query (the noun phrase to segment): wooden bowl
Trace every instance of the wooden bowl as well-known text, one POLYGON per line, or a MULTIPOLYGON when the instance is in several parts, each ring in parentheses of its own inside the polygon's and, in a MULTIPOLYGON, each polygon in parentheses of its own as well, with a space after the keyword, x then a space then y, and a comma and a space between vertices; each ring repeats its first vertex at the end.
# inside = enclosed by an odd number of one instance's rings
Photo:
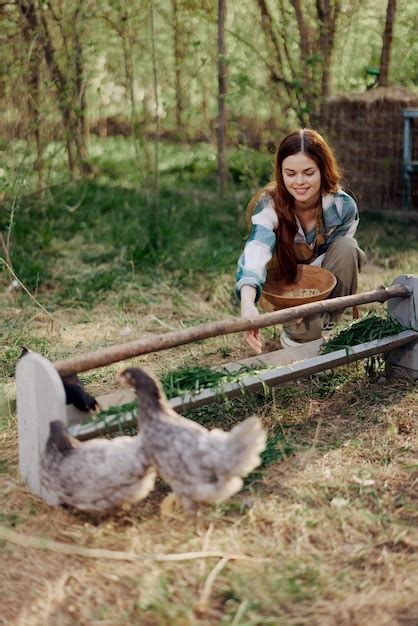
POLYGON ((274 279, 274 271, 269 273, 261 295, 276 309, 288 308, 295 306, 325 299, 330 295, 337 282, 336 277, 329 271, 321 267, 302 264, 298 264, 296 283, 286 284, 274 279), (287 294, 301 289, 319 289, 318 293, 311 295, 294 297, 287 294))

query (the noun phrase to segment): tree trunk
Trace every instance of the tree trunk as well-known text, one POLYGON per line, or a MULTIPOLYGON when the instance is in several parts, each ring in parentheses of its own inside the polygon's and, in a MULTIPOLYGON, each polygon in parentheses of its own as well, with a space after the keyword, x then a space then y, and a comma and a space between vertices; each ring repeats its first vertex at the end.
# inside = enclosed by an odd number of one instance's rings
POLYGON ((121 22, 121 26, 117 31, 121 39, 123 54, 125 74, 125 89, 127 94, 129 94, 130 104, 130 112, 131 132, 133 139, 137 164, 140 168, 141 159, 139 133, 139 123, 136 105, 136 101, 134 89, 134 69, 129 28, 129 17, 126 7, 120 16, 121 22))
POLYGON ((333 53, 335 34, 336 20, 340 10, 340 0, 317 0, 317 15, 319 22, 319 46, 321 53, 322 60, 321 77, 321 102, 330 96, 331 91, 330 85, 332 53, 333 53))
POLYGON ((340 0, 317 0, 316 4, 317 8, 317 15, 319 23, 319 47, 321 54, 321 79, 319 103, 319 117, 317 121, 322 123, 324 118, 324 109, 323 104, 331 94, 331 66, 335 40, 336 23, 341 7, 340 0))
POLYGON ((76 138, 77 148, 80 158, 80 163, 83 173, 89 174, 93 171, 88 159, 88 152, 89 130, 87 114, 86 91, 84 68, 83 49, 80 34, 81 5, 79 5, 74 14, 74 25, 73 29, 74 45, 74 81, 75 97, 77 104, 75 111, 77 126, 76 138))
POLYGON ((153 92, 155 111, 155 127, 156 135, 155 139, 154 179, 154 196, 152 217, 154 226, 153 227, 150 242, 155 250, 160 250, 162 247, 161 213, 160 200, 159 156, 160 152, 160 110, 158 76, 155 23, 155 0, 150 0, 149 10, 150 28, 151 43, 152 63, 152 72, 153 92))
POLYGON ((79 111, 80 104, 84 96, 84 86, 83 65, 81 43, 79 33, 75 37, 74 32, 77 28, 82 5, 80 1, 73 14, 74 22, 72 26, 73 30, 72 48, 69 49, 70 44, 67 40, 64 27, 59 18, 53 11, 50 0, 45 0, 45 2, 39 5, 40 29, 40 36, 46 64, 51 74, 52 80, 57 91, 57 99, 63 122, 64 135, 67 151, 69 169, 72 176, 89 173, 92 169, 88 159, 87 148, 84 135, 80 121, 82 115, 87 113, 79 111), (62 67, 59 61, 47 16, 49 10, 49 16, 54 19, 62 35, 63 44, 67 50, 67 54, 71 54, 68 66, 62 67), (77 51, 77 40, 79 49, 77 51))
POLYGON ((40 14, 42 29, 41 40, 46 64, 50 72, 52 81, 57 91, 58 106, 60 110, 62 117, 64 132, 64 138, 67 150, 68 165, 71 176, 77 175, 77 167, 76 150, 72 136, 72 129, 71 112, 68 101, 69 87, 65 76, 61 71, 59 66, 56 61, 56 54, 43 8, 40 8, 40 14))
MULTIPOLYGON (((274 29, 272 16, 268 8, 266 0, 257 0, 257 2, 261 17, 261 25, 267 40, 274 48, 275 65, 278 69, 272 66, 269 67, 271 81, 278 89, 280 98, 285 97, 290 105, 295 109, 298 118, 301 125, 304 125, 303 105, 300 92, 297 87, 296 75, 292 75, 292 80, 288 81, 285 77, 285 68, 287 57, 287 53, 286 44, 281 42, 274 29)), ((286 42, 286 33, 283 38, 286 42)), ((291 64, 289 59, 288 63, 290 68, 291 64)))
POLYGON ((37 173, 37 182, 39 190, 44 187, 44 135, 41 99, 42 72, 41 63, 41 51, 38 39, 38 20, 32 3, 20 0, 17 4, 20 15, 22 19, 22 27, 21 31, 25 43, 28 56, 28 110, 30 122, 35 138, 37 155, 35 163, 35 169, 37 173))
POLYGON ((181 72, 184 57, 184 53, 180 31, 179 10, 179 0, 172 0, 173 22, 174 52, 175 76, 175 100, 176 106, 175 110, 176 122, 176 129, 180 139, 184 139, 184 122, 183 118, 184 104, 184 97, 181 72))
POLYGON ((393 31, 396 9, 396 0, 388 0, 385 25, 380 63, 380 72, 378 80, 378 85, 382 87, 387 87, 389 83, 389 78, 390 60, 392 44, 393 31))
POLYGON ((122 47, 125 91, 127 95, 128 104, 130 105, 130 114, 131 134, 133 142, 138 170, 138 180, 144 179, 153 171, 152 158, 146 141, 144 141, 144 135, 147 131, 149 127, 149 96, 147 90, 145 90, 142 102, 142 118, 139 113, 135 93, 135 70, 133 53, 134 43, 131 26, 132 20, 132 13, 129 12, 133 5, 129 0, 125 0, 123 5, 118 6, 117 20, 105 15, 102 17, 107 21, 118 36, 122 47))
POLYGON ((225 154, 226 150, 226 131, 225 108, 225 101, 227 90, 227 74, 226 55, 225 40, 226 4, 226 0, 218 0, 218 35, 217 39, 218 77, 218 113, 217 136, 218 166, 218 190, 220 197, 224 197, 227 175, 227 171, 225 154))
POLYGON ((300 0, 290 0, 294 10, 299 33, 300 47, 300 61, 301 71, 302 89, 307 108, 305 116, 299 115, 301 125, 304 125, 305 118, 309 125, 315 119, 317 110, 317 104, 313 88, 313 78, 311 68, 309 61, 312 54, 312 34, 304 17, 300 0))

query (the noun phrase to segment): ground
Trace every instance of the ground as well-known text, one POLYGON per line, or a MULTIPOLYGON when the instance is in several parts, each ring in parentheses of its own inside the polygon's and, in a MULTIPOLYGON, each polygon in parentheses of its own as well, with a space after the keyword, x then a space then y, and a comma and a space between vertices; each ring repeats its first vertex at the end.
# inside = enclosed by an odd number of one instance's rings
MULTIPOLYGON (((101 518, 50 507, 27 490, 18 475, 14 366, 22 343, 54 359, 150 334, 238 314, 232 294, 233 269, 225 264, 224 271, 187 286, 187 276, 180 287, 159 274, 144 287, 133 283, 114 284, 102 299, 84 306, 61 301, 49 314, 40 306, 48 297, 47 290, 31 291, 37 302, 21 291, 6 293, 1 306, 3 348, 1 413, 0 512, 0 625, 34 626, 101 625, 186 626, 232 625, 237 626, 414 626, 418 624, 418 515, 417 511, 418 477, 416 435, 418 398, 415 384, 407 380, 387 379, 381 366, 372 373, 364 361, 277 387, 270 395, 257 394, 196 411, 190 416, 207 425, 228 428, 247 415, 258 414, 275 447, 271 461, 250 477, 242 491, 221 506, 203 509, 197 521, 176 513, 170 518, 160 517, 160 505, 169 489, 160 481, 148 499, 131 509, 101 518), (199 553, 174 562, 168 554, 199 553)), ((249 355, 240 335, 232 335, 130 360, 149 367, 158 375, 182 365, 201 364, 211 366, 249 355)), ((397 253, 383 253, 375 226, 363 234, 363 245, 382 252, 369 255, 369 264, 362 276, 358 291, 367 291, 416 266, 416 253, 406 246, 397 253)), ((84 374, 89 390, 96 394, 116 389, 115 375, 120 363, 84 374)), ((277 347, 277 332, 264 329, 267 350, 277 347)), ((413 235, 402 229, 404 243, 413 235)))

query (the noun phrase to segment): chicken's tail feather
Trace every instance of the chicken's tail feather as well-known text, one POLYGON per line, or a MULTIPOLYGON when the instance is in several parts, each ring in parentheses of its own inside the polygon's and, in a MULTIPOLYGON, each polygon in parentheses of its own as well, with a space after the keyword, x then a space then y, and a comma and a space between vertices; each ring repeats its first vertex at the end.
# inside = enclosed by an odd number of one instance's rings
POLYGON ((20 346, 21 350, 21 353, 19 359, 21 358, 30 352, 30 350, 25 346, 20 346))
POLYGON ((266 444, 266 436, 260 421, 257 417, 253 416, 248 418, 233 428, 230 432, 226 443, 227 447, 227 456, 225 459, 226 468, 229 474, 244 477, 247 475, 261 463, 260 455, 265 448, 266 444))
POLYGON ((50 422, 50 434, 47 443, 47 450, 55 449, 65 455, 69 454, 75 449, 77 442, 69 435, 63 422, 59 420, 50 422))

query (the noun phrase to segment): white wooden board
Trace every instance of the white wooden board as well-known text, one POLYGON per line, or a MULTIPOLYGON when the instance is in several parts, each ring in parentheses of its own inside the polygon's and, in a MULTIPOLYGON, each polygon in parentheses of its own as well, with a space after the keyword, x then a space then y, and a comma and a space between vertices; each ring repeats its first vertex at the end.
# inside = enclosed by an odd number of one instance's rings
POLYGON ((19 465, 20 475, 33 493, 40 496, 50 504, 57 504, 57 499, 55 495, 48 492, 41 484, 41 478, 40 463, 49 434, 49 423, 54 420, 61 420, 66 424, 65 390, 61 379, 52 363, 47 359, 36 353, 28 353, 19 360, 16 369, 16 382, 18 427, 19 465))

